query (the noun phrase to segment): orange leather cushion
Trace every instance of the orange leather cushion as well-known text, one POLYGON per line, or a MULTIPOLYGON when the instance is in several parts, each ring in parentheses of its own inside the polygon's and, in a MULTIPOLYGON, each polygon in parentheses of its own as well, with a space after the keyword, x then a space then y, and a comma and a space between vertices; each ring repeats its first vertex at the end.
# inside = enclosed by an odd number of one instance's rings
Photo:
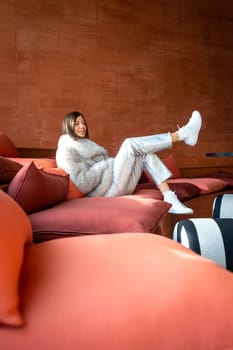
POLYGON ((30 164, 25 166, 19 170, 9 185, 7 192, 12 197, 17 201, 27 214, 47 208, 63 201, 67 198, 69 187, 69 176, 50 174, 45 172, 41 169, 38 169, 33 161, 30 164))
MULTIPOLYGON (((69 193, 68 191, 67 199, 82 198, 83 196, 82 192, 75 186, 71 180, 69 180, 69 193)), ((63 169, 59 168, 43 168, 44 171, 48 173, 62 175, 67 175, 67 174, 63 169)))
POLYGON ((1 344, 6 344, 6 350, 26 350, 37 349, 50 350, 98 349, 105 350, 149 350, 153 349, 166 350, 200 350, 233 349, 232 325, 233 321, 233 274, 185 248, 173 241, 153 234, 125 234, 89 236, 57 240, 31 246, 27 250, 25 260, 21 290, 22 307, 27 326, 14 332, 0 330, 1 344))
POLYGON ((18 285, 19 277, 24 256, 24 247, 26 243, 30 243, 32 240, 31 226, 27 217, 23 211, 14 200, 1 190, 0 191, 0 267, 0 324, 3 324, 13 326, 19 326, 23 324, 23 320, 18 308, 19 299, 18 294, 18 285))
POLYGON ((28 165, 32 162, 39 168, 45 168, 56 167, 56 160, 52 158, 30 158, 10 157, 9 159, 18 163, 24 166, 24 165, 28 165))

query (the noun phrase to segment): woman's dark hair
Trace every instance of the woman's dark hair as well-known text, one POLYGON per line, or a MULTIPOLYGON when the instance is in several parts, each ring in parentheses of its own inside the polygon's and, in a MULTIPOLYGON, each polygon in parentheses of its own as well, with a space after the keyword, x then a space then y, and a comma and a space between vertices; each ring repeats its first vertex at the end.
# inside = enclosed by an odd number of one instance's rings
POLYGON ((71 136, 71 137, 75 139, 79 137, 74 133, 74 128, 77 117, 81 116, 83 119, 86 125, 86 133, 85 137, 88 138, 89 138, 88 126, 87 125, 86 120, 83 114, 79 112, 75 111, 73 112, 71 112, 64 116, 62 123, 62 134, 67 134, 71 136))

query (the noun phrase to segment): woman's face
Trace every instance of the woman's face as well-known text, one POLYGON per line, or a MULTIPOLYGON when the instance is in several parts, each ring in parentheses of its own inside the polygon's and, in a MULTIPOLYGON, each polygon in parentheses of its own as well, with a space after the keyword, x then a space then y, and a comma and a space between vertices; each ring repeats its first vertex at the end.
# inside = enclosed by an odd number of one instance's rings
POLYGON ((74 126, 74 133, 80 138, 85 138, 86 136, 87 128, 86 123, 82 116, 78 116, 76 119, 74 126))

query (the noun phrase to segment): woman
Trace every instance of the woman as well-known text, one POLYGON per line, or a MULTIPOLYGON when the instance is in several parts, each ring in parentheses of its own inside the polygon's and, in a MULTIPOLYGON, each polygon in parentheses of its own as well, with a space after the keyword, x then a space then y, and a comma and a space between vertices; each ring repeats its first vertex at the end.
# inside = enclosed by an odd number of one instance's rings
POLYGON ((197 111, 194 111, 187 124, 174 132, 142 137, 128 138, 123 142, 120 149, 115 158, 109 157, 107 150, 89 139, 88 127, 84 115, 78 112, 72 112, 67 114, 64 118, 62 124, 62 136, 59 138, 56 156, 57 165, 69 174, 70 178, 85 196, 93 197, 96 196, 121 196, 133 193, 142 173, 144 169, 149 173, 160 190, 163 196, 164 200, 172 205, 169 212, 176 214, 191 214, 193 211, 180 202, 174 192, 171 191, 166 180, 171 176, 171 173, 155 153, 162 150, 172 147, 173 143, 180 141, 184 141, 187 145, 194 146, 197 142, 198 137, 202 122, 201 114, 197 111))

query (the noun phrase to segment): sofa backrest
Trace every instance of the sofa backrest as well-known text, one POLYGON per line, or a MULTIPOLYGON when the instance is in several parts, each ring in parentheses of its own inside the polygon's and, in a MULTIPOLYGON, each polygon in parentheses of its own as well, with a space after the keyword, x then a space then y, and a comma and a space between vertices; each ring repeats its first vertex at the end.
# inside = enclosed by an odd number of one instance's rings
POLYGON ((10 139, 4 132, 0 132, 0 156, 9 157, 18 157, 19 155, 19 153, 16 147, 12 141, 10 139))

